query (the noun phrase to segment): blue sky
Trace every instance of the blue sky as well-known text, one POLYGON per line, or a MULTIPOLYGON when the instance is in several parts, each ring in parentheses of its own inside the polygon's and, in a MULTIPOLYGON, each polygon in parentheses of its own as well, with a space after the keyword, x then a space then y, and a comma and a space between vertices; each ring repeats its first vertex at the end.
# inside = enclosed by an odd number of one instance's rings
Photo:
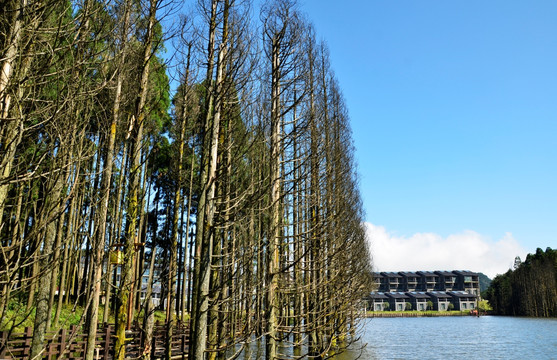
POLYGON ((557 247, 557 23, 557 1, 475 1, 300 0, 300 7, 314 24, 318 35, 329 44, 332 63, 348 105, 357 153, 362 191, 376 269, 381 270, 413 270, 441 268, 465 268, 493 275, 506 271, 517 255, 523 257, 537 248, 557 247), (393 254, 397 248, 401 255, 393 254))

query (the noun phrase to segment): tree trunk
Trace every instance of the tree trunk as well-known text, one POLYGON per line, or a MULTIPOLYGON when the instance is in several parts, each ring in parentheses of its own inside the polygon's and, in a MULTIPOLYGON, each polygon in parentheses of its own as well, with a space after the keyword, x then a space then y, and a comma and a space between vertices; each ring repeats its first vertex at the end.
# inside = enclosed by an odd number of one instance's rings
POLYGON ((198 207, 198 214, 196 230, 196 242, 194 275, 191 331, 189 355, 189 359, 203 360, 207 341, 207 326, 210 271, 210 259, 212 252, 212 208, 211 203, 213 199, 211 195, 211 189, 214 196, 214 171, 216 167, 216 157, 218 133, 218 124, 215 132, 215 119, 211 128, 211 120, 214 97, 213 90, 213 70, 217 7, 219 0, 211 0, 211 13, 209 27, 209 38, 207 51, 207 72, 206 79, 207 85, 206 114, 204 134, 202 141, 201 181, 200 185, 201 191, 198 207))
POLYGON ((49 197, 47 204, 45 204, 42 216, 43 221, 47 222, 42 254, 40 262, 41 274, 37 293, 36 310, 33 335, 31 344, 30 355, 32 359, 38 356, 44 349, 44 340, 47 328, 47 320, 50 316, 48 307, 50 284, 52 280, 52 273, 49 269, 52 264, 52 249, 56 239, 56 235, 57 223, 51 217, 60 211, 61 203, 60 204, 61 193, 64 185, 62 176, 58 175, 49 197))

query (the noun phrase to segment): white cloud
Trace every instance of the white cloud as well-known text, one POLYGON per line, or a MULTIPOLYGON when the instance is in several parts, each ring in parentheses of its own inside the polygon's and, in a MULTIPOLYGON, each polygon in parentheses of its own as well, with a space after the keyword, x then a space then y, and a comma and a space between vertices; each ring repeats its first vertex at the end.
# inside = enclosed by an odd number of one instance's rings
POLYGON ((513 237, 511 233, 507 233, 500 239, 495 241, 476 232, 468 230, 464 232, 443 237, 434 233, 417 233, 409 237, 397 236, 387 231, 384 227, 366 223, 367 235, 373 258, 373 266, 376 271, 408 271, 431 270, 466 270, 481 272, 492 278, 497 274, 505 273, 512 265, 517 254, 524 260, 527 252, 513 237))

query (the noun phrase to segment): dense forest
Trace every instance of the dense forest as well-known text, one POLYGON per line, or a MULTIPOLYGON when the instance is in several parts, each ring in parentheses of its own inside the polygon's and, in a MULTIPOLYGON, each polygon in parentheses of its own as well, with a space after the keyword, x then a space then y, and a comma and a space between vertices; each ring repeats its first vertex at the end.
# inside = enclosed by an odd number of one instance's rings
POLYGON ((495 313, 501 315, 510 315, 544 317, 557 317, 557 251, 548 247, 545 252, 539 247, 535 254, 528 254, 526 260, 522 262, 518 256, 515 260, 514 269, 510 270, 504 274, 495 277, 485 295, 495 313))
MULTIPOLYGON (((255 341, 265 344, 267 359, 285 358, 284 348, 294 348, 298 357, 323 358, 348 346, 356 337, 357 304, 370 287, 370 256, 366 245, 362 209, 347 107, 329 61, 327 45, 317 40, 313 27, 292 0, 267 1, 259 8, 248 0, 201 0, 182 2, 165 0, 1 0, 0 27, 0 327, 14 328, 22 315, 35 317, 31 356, 37 356, 44 348, 46 331, 66 326, 59 315, 66 304, 86 309, 79 325, 89 334, 88 344, 94 344, 98 323, 114 316, 116 323, 116 358, 125 359, 125 331, 133 320, 140 323, 147 339, 152 333, 155 309, 151 301, 155 282, 161 282, 159 310, 166 310, 167 344, 179 320, 191 321, 190 359, 237 357, 255 341)), ((94 359, 94 346, 88 346, 87 359, 94 359)), ((173 356, 168 345, 165 358, 173 356)))

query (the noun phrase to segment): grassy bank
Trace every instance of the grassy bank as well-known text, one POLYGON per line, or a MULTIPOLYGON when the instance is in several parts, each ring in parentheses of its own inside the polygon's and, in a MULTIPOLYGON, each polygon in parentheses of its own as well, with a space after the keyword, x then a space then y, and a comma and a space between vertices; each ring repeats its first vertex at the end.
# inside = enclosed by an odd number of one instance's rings
MULTIPOLYGON (((27 310, 24 304, 20 304, 16 302, 11 302, 8 306, 4 321, 0 326, 0 331, 12 330, 14 332, 23 332, 25 327, 34 327, 35 311, 35 307, 27 310)), ((81 325, 81 320, 84 316, 84 308, 80 306, 76 306, 69 304, 64 304, 62 307, 57 328, 67 328, 73 325, 81 325)), ((104 322, 103 318, 104 310, 103 306, 99 306, 99 323, 104 322)), ((114 322, 114 317, 110 314, 108 322, 114 322)), ((51 315, 51 319, 54 320, 55 313, 55 309, 53 309, 51 315)))
MULTIPOLYGON (((0 331, 12 330, 14 332, 23 332, 26 327, 34 327, 35 311, 35 307, 27 311, 25 305, 17 302, 9 302, 4 321, 0 326, 0 331)), ((68 328, 73 325, 83 325, 84 321, 84 308, 80 306, 76 306, 69 304, 62 306, 59 323, 56 329, 64 328, 68 328)), ((165 321, 166 316, 164 311, 155 311, 155 321, 165 321)), ((104 306, 100 305, 98 310, 99 312, 99 325, 105 322, 103 318, 104 310, 104 306)), ((107 322, 113 324, 115 321, 113 314, 110 314, 107 322)), ((54 321, 55 309, 53 309, 51 316, 54 321)), ((141 313, 135 317, 143 318, 141 313)))

